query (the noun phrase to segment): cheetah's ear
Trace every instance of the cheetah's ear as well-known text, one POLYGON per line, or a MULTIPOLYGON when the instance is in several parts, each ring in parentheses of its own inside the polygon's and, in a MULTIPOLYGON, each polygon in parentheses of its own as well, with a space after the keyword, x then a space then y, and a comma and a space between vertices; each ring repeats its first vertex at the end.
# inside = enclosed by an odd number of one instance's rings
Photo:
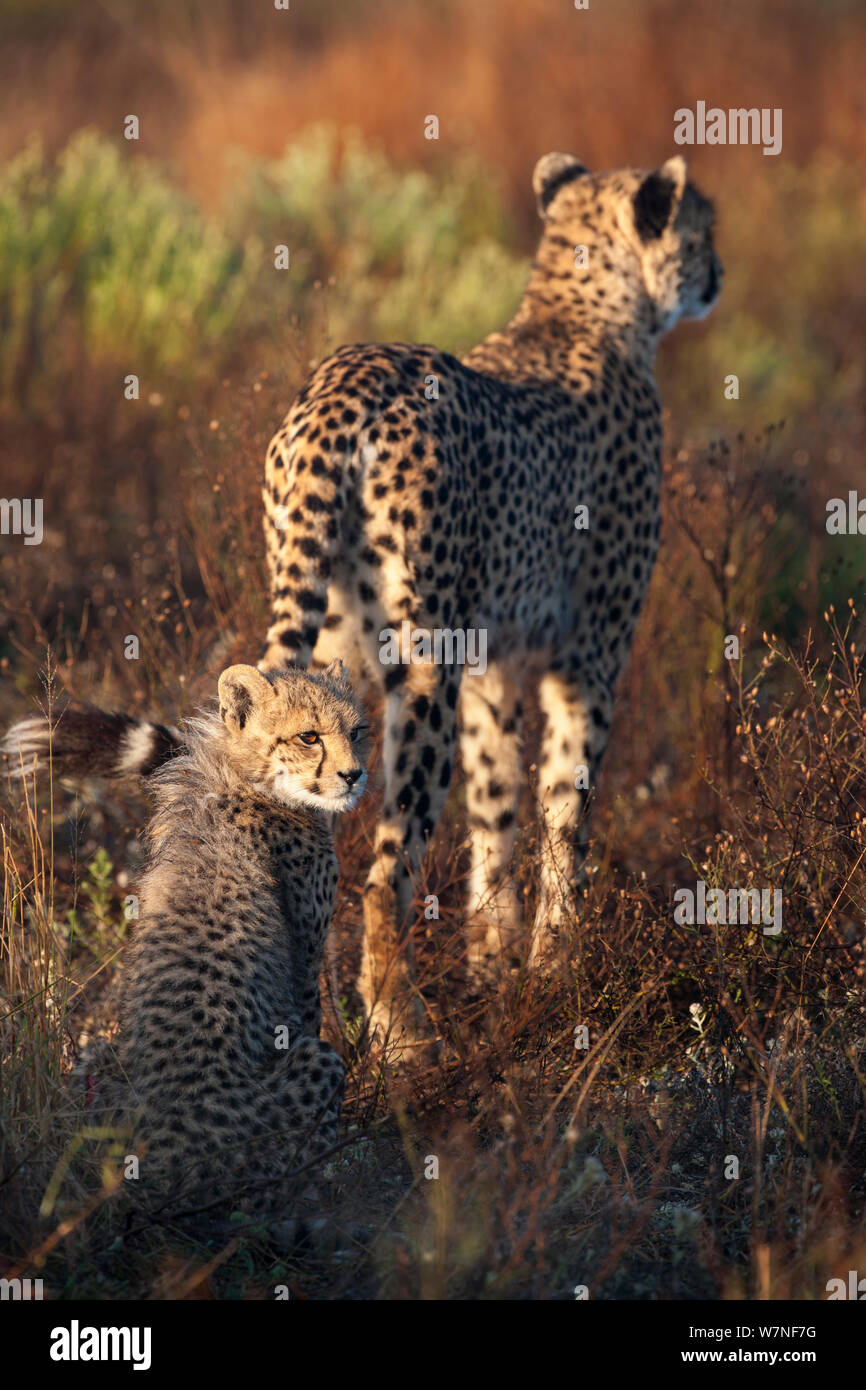
POLYGON ((274 690, 269 681, 255 667, 239 664, 228 668, 219 676, 218 689, 220 718, 232 732, 237 733, 243 729, 251 713, 256 709, 260 709, 274 698, 274 690))
POLYGON ((325 667, 322 673, 325 676, 336 684, 348 690, 350 687, 350 682, 349 673, 344 663, 340 658, 336 658, 325 667))
POLYGON ((554 152, 541 157, 536 164, 533 174, 532 184, 536 199, 539 214, 543 219, 551 202, 561 187, 589 172, 587 168, 572 155, 560 152, 554 152))
POLYGON ((687 180, 687 167, 685 159, 679 155, 673 157, 643 179, 634 198, 635 227, 642 241, 646 242, 658 238, 674 217, 681 201, 687 180))

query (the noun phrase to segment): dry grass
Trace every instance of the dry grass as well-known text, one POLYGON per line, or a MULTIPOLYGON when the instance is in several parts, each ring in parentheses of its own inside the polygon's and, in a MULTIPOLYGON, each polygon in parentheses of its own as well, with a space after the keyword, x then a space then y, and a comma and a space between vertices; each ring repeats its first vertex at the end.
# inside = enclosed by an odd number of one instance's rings
MULTIPOLYGON (((56 151, 85 118, 113 135, 119 109, 140 112, 147 134, 135 156, 157 157, 213 213, 233 187, 228 148, 277 157, 290 134, 318 118, 362 128, 396 160, 448 174, 458 152, 480 151, 516 228, 514 256, 530 250, 529 168, 543 149, 573 148, 595 166, 656 161, 670 152, 673 110, 698 100, 785 107, 785 155, 777 162, 749 150, 692 151, 694 171, 718 201, 728 279, 725 304, 705 327, 683 330, 661 359, 665 397, 670 400, 663 551, 625 679, 593 823, 593 849, 582 912, 549 979, 517 971, 483 1007, 463 990, 462 885, 467 868, 459 780, 417 894, 420 983, 436 1051, 407 1076, 377 1066, 358 1044, 359 901, 378 805, 375 797, 340 830, 341 890, 323 979, 328 1033, 349 1067, 344 1139, 327 1196, 340 1250, 281 1254, 247 1227, 207 1247, 159 1226, 126 1238, 112 1187, 112 1140, 92 1135, 67 1083, 81 1035, 112 1019, 125 897, 138 869, 145 801, 107 788, 75 802, 61 787, 5 796, 0 822, 4 875, 0 986, 0 1273, 42 1274, 51 1297, 266 1298, 283 1282, 295 1297, 559 1299, 585 1284, 593 1298, 823 1298, 828 1278, 866 1265, 863 956, 866 766, 862 541, 825 534, 826 499, 847 493, 863 439, 858 230, 864 210, 848 166, 866 153, 856 94, 866 38, 853 6, 745 5, 681 7, 664 0, 579 11, 533 3, 292 7, 290 37, 239 5, 154 4, 146 28, 122 0, 72 20, 48 2, 22 8, 1 60, 5 154, 35 128, 56 151), (703 879, 708 886, 781 888, 784 930, 676 923, 673 893, 703 879), (742 403, 724 403, 720 382, 729 370, 742 374, 742 403), (786 428, 751 436, 778 404, 793 411, 786 428), (435 148, 421 137, 425 114, 439 113, 443 136, 435 148), (426 923, 419 907, 428 891, 440 896, 441 921, 426 923), (725 659, 727 636, 740 637, 740 659, 725 659), (725 436, 711 449, 674 441, 725 436), (589 1049, 574 1047, 579 1025, 589 1028, 589 1049)), ((52 408, 29 410, 12 394, 0 414, 4 492, 50 498, 43 546, 0 554, 0 719, 70 694, 174 720, 207 699, 222 665, 253 656, 267 618, 257 491, 265 443, 326 337, 327 310, 228 352, 194 385, 170 375, 131 412, 118 405, 118 362, 97 360, 76 338, 52 408), (124 634, 140 636, 141 660, 123 660, 124 634), (41 681, 49 644, 57 667, 41 681)), ((516 882, 531 912, 540 847, 531 790, 538 715, 530 708, 516 882)))
MULTIPOLYGON (((110 980, 122 931, 130 807, 102 798, 70 858, 58 792, 53 814, 12 803, 6 814, 3 982, 5 1247, 10 1264, 42 1273, 55 1295, 267 1297, 280 1281, 311 1297, 566 1298, 585 1283, 594 1297, 817 1297, 833 1274, 856 1266, 866 1241, 862 1213, 864 1063, 863 952, 866 750, 861 658, 864 625, 852 604, 796 648, 756 626, 754 555, 762 555, 764 587, 784 581, 792 547, 777 547, 774 572, 766 568, 771 523, 772 447, 761 441, 738 460, 681 456, 668 469, 666 566, 656 575, 596 812, 595 847, 581 915, 551 979, 518 972, 484 1005, 462 991, 461 885, 465 867, 458 789, 418 892, 417 948, 424 1005, 439 1048, 408 1077, 358 1052, 359 895, 376 813, 375 799, 341 833, 343 884, 325 971, 327 1030, 349 1064, 345 1141, 328 1197, 336 1228, 346 1233, 337 1255, 278 1255, 253 1231, 203 1247, 156 1227, 116 1246, 119 1223, 99 1172, 111 1144, 88 1138, 65 1170, 50 1218, 36 1214, 57 1164, 86 1119, 61 1086, 79 1034, 111 1014, 110 980), (781 888, 784 930, 774 938, 751 926, 678 926, 672 893, 702 878, 708 886, 781 888), (679 638, 669 642, 670 582, 666 569, 678 577, 679 638), (422 904, 429 890, 440 896, 441 921, 424 922, 422 904), (69 931, 70 887, 79 861, 83 883, 69 931), (742 637, 739 663, 720 655, 729 632, 742 637), (91 866, 100 847, 114 863, 108 876, 91 866), (575 1026, 589 1027, 589 1050, 576 1049, 575 1026), (739 1179, 725 1175, 731 1155, 739 1161, 739 1179), (439 1178, 424 1177, 434 1156, 439 1178)), ((247 622, 246 595, 220 580, 213 542, 223 532, 195 495, 190 548, 211 566, 213 612, 189 648, 212 673, 220 663, 207 644, 247 622)), ((155 649, 190 696, 207 688, 203 670, 181 654, 187 630, 155 649)), ((514 870, 531 909, 539 846, 530 808, 514 870)), ((257 546, 245 528, 235 512, 237 552, 257 546)), ((64 679, 93 676, 91 664, 74 660, 64 679)))

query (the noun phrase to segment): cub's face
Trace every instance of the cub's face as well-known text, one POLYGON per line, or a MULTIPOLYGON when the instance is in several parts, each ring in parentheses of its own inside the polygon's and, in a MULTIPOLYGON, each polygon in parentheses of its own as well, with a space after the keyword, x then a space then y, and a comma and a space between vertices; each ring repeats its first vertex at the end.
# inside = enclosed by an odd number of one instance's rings
POLYGON ((685 160, 677 155, 655 171, 623 170, 593 175, 571 155, 551 154, 538 161, 533 180, 538 206, 546 225, 538 256, 557 282, 566 282, 575 276, 584 277, 591 294, 595 288, 599 310, 616 311, 618 294, 626 284, 638 284, 653 309, 655 331, 667 331, 682 317, 703 318, 719 297, 724 272, 713 243, 714 212, 712 205, 688 179, 685 160), (589 260, 584 270, 573 266, 574 247, 587 242, 589 260))
POLYGON ((256 789, 283 804, 309 806, 327 812, 348 811, 357 803, 366 785, 367 728, 358 704, 349 687, 342 664, 337 662, 321 673, 309 673, 291 667, 265 675, 250 666, 234 666, 222 673, 219 682, 220 716, 227 731, 226 750, 234 766, 256 789))

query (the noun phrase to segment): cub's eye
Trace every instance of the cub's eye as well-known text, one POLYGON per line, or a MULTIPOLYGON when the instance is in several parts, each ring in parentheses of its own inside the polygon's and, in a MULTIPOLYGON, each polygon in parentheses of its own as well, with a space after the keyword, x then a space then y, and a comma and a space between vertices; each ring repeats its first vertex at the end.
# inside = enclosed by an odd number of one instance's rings
POLYGON ((359 725, 350 732, 350 742, 354 743, 358 741, 362 733, 366 732, 368 726, 364 725, 359 725))
POLYGON ((299 734, 298 737, 300 738, 301 742, 308 746, 314 745, 319 739, 319 734, 313 731, 308 731, 299 734))

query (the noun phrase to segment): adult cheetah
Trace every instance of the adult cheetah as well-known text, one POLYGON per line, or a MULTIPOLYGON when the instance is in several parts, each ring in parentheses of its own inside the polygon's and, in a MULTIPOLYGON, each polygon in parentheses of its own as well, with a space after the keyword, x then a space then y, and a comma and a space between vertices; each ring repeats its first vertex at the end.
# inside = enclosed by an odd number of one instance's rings
MULTIPOLYGON (((266 676, 250 666, 232 666, 218 678, 219 713, 189 722, 182 735, 183 748, 148 781, 157 806, 149 828, 150 863, 140 885, 140 917, 123 961, 120 1030, 115 1048, 99 1047, 100 1108, 129 1123, 128 1133, 143 1148, 139 1194, 169 1209, 231 1205, 282 1218, 291 1189, 290 1174, 334 1143, 343 1087, 343 1068, 334 1050, 320 1038, 319 972, 338 879, 329 815, 352 808, 365 785, 365 728, 340 663, 318 675, 289 669, 266 676)), ((12 772, 27 773, 35 756, 58 776, 121 774, 142 758, 142 732, 137 720, 70 707, 55 726, 36 716, 12 728, 4 744, 12 772)), ((176 747, 182 736, 162 729, 162 748, 176 747)))
POLYGON ((547 951, 564 914, 571 915, 583 854, 585 805, 607 743, 614 693, 653 569, 659 540, 661 413, 652 365, 657 342, 681 317, 703 318, 718 298, 723 271, 713 246, 713 209, 690 181, 679 155, 652 172, 629 169, 593 175, 572 155, 553 153, 539 160, 532 181, 544 227, 525 294, 510 324, 481 342, 462 362, 429 346, 346 346, 322 363, 307 381, 268 450, 263 498, 274 613, 260 667, 319 664, 351 652, 385 694, 384 803, 366 889, 361 991, 372 1022, 387 1029, 410 985, 401 938, 410 923, 413 873, 436 826, 450 783, 458 726, 471 838, 470 911, 481 925, 469 945, 469 968, 478 974, 519 929, 520 914, 506 874, 515 828, 523 676, 533 670, 546 723, 536 788, 547 832, 530 953, 533 959, 547 951), (485 672, 424 660, 414 633, 483 632, 489 656, 485 672), (384 663, 398 632, 405 661, 384 663), (413 641, 422 658, 408 660, 413 641))

